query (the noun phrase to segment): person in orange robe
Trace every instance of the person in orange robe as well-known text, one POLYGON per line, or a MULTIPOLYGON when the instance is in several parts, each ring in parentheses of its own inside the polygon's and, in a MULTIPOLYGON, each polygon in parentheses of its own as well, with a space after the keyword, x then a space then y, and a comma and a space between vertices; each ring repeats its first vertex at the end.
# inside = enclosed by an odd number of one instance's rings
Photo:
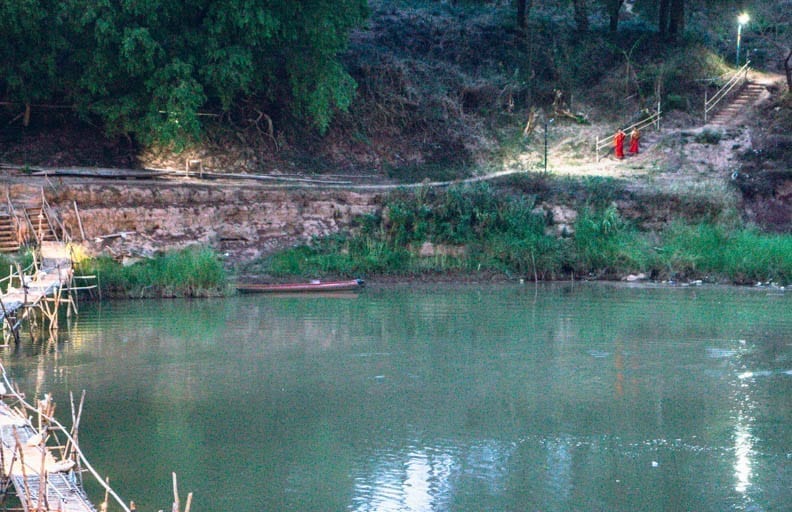
POLYGON ((620 129, 615 133, 614 139, 615 157, 618 159, 624 159, 624 140, 626 136, 624 132, 620 129))
POLYGON ((629 153, 634 155, 639 153, 639 141, 641 136, 640 132, 637 128, 632 130, 630 137, 629 153))

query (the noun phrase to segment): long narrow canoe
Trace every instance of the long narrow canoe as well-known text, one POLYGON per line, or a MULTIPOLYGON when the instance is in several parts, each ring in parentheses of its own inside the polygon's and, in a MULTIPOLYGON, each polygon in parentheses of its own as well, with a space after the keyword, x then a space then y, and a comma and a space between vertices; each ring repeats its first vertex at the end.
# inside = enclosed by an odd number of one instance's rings
POLYGON ((364 281, 360 279, 343 281, 314 281, 303 283, 263 284, 251 283, 245 284, 241 283, 236 285, 237 290, 244 293, 286 293, 309 292, 342 291, 347 291, 356 290, 364 286, 364 281))

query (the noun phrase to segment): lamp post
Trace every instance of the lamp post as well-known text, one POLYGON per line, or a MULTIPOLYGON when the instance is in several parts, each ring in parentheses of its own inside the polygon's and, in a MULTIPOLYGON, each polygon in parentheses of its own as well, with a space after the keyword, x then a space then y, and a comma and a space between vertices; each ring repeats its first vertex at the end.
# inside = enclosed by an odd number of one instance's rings
POLYGON ((747 24, 750 19, 749 15, 746 13, 742 13, 737 17, 738 25, 737 37, 736 56, 736 67, 739 68, 740 66, 740 54, 741 34, 743 25, 747 24))
POLYGON ((549 119, 545 116, 544 127, 544 173, 547 174, 548 160, 548 124, 553 124, 554 118, 549 119))

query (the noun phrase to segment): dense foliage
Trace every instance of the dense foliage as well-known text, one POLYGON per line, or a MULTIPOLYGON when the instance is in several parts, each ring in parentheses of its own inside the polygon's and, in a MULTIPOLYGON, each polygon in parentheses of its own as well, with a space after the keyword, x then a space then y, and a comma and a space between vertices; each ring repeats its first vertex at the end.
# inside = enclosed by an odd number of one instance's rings
POLYGON ((218 114, 246 102, 253 111, 267 112, 278 108, 325 130, 335 110, 348 108, 356 86, 336 58, 346 46, 349 31, 364 20, 368 10, 366 0, 193 0, 174 2, 147 0, 0 0, 0 91, 4 101, 26 105, 45 101, 76 105, 82 115, 98 115, 111 132, 135 134, 143 140, 181 141, 200 132, 199 113, 203 108, 218 114))
MULTIPOLYGON (((709 86, 735 66, 736 15, 744 8, 752 17, 742 34, 743 59, 750 57, 758 69, 792 73, 789 40, 791 0, 562 0, 553 2, 498 0, 189 0, 182 2, 111 0, 0 0, 0 121, 8 138, 25 138, 13 131, 30 120, 47 120, 75 108, 91 124, 142 143, 184 141, 202 133, 202 149, 224 151, 238 171, 259 172, 288 163, 312 170, 350 168, 406 180, 454 179, 525 145, 521 133, 532 113, 547 113, 559 90, 574 116, 582 114, 594 123, 623 123, 662 102, 663 110, 696 110, 709 86), (363 30, 353 30, 367 18, 370 3, 371 16, 363 30)), ((26 148, 3 158, 36 163, 26 148)), ((81 151, 82 163, 112 166, 81 151)))
POLYGON ((657 232, 644 232, 621 217, 616 207, 608 201, 608 189, 599 183, 591 183, 589 206, 583 209, 567 235, 559 237, 549 226, 547 214, 533 207, 535 196, 524 196, 482 185, 452 187, 446 190, 424 190, 394 193, 387 201, 383 215, 366 217, 356 234, 338 235, 315 240, 312 244, 283 252, 270 258, 261 270, 277 275, 325 276, 340 275, 360 277, 375 274, 415 275, 438 272, 486 272, 530 279, 606 278, 611 279, 642 273, 649 279, 677 281, 699 280, 744 284, 771 281, 781 285, 792 283, 792 237, 788 234, 765 234, 751 227, 720 222, 709 216, 676 222, 657 232), (435 253, 420 255, 425 242, 433 244, 435 253))

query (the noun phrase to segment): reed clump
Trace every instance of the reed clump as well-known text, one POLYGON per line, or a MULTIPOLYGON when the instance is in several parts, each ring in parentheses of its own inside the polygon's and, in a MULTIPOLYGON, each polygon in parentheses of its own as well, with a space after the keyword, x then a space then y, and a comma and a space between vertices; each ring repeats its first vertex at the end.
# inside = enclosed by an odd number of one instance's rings
POLYGON ((96 275, 103 295, 134 298, 151 297, 201 297, 222 295, 227 285, 227 275, 222 263, 215 252, 207 249, 188 248, 178 251, 170 252, 126 266, 107 256, 83 260, 76 266, 76 272, 83 275, 96 275))
POLYGON ((309 244, 284 251, 269 257, 259 268, 272 275, 368 277, 375 275, 416 276, 441 273, 461 274, 496 273, 504 276, 543 280, 575 278, 590 279, 616 279, 639 273, 656 280, 705 280, 709 282, 744 284, 759 282, 792 283, 792 235, 766 233, 733 220, 722 224, 712 215, 697 223, 679 220, 662 229, 649 231, 624 219, 615 204, 602 201, 589 202, 582 206, 570 232, 559 233, 544 210, 535 207, 536 197, 495 188, 487 183, 393 193, 387 200, 381 214, 364 216, 351 232, 315 239, 309 244))

